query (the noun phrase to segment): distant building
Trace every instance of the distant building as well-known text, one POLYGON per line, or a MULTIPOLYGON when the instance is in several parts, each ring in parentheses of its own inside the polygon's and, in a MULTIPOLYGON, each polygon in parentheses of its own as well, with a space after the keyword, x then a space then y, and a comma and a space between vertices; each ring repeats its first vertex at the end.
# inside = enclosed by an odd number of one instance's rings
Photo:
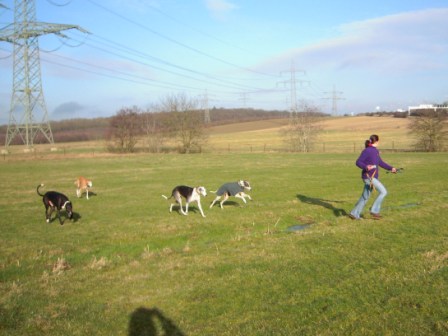
POLYGON ((448 112, 448 105, 432 104, 421 104, 418 106, 409 106, 408 109, 408 115, 411 115, 411 111, 426 110, 432 109, 435 111, 442 109, 443 110, 447 110, 448 112))

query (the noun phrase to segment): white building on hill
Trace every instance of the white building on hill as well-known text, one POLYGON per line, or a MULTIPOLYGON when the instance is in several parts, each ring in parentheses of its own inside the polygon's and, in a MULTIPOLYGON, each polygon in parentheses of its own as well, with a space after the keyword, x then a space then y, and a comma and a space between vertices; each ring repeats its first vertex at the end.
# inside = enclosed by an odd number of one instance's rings
POLYGON ((408 109, 408 115, 412 114, 411 113, 411 111, 420 110, 424 110, 433 109, 434 111, 442 109, 443 110, 447 110, 448 112, 448 105, 430 104, 421 104, 418 106, 409 106, 408 109))

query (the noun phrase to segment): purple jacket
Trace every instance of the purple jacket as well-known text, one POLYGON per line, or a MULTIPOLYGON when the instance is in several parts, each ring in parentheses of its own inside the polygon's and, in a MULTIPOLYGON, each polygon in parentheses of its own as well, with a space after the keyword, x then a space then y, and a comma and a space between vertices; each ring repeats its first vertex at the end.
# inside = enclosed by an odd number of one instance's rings
POLYGON ((388 164, 381 159, 380 154, 377 148, 373 146, 371 146, 364 149, 357 160, 356 163, 357 166, 362 169, 362 178, 364 179, 374 177, 378 179, 379 175, 378 172, 380 167, 390 171, 393 167, 388 164), (367 171, 367 165, 376 165, 377 168, 367 171))

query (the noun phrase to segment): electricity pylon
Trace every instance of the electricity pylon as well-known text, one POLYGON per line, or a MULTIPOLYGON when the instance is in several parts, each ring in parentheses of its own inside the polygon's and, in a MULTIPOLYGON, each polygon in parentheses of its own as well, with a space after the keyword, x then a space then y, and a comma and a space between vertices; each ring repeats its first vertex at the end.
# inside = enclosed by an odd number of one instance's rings
MULTIPOLYGON (((291 117, 295 116, 298 111, 297 100, 296 82, 297 83, 296 77, 296 73, 299 72, 305 74, 305 71, 301 70, 296 70, 295 68, 294 61, 291 61, 291 69, 288 71, 284 71, 290 73, 290 78, 291 79, 280 82, 281 83, 285 84, 289 84, 290 90, 291 101, 290 104, 291 104, 290 109, 290 115, 291 117)), ((302 83, 305 81, 300 81, 298 82, 302 83)))
POLYGON ((54 143, 42 88, 38 38, 40 35, 53 34, 66 38, 60 31, 72 29, 77 29, 83 32, 88 32, 77 26, 61 24, 45 23, 36 21, 36 13, 35 0, 15 0, 14 7, 14 23, 0 29, 0 41, 10 42, 14 45, 13 58, 13 81, 11 102, 9 116, 9 122, 4 146, 8 147, 13 139, 19 134, 26 147, 32 147, 38 133, 42 133, 49 143, 54 143), (42 115, 41 123, 35 123, 34 115, 42 115))
POLYGON ((330 94, 332 95, 331 98, 324 98, 327 99, 332 99, 332 116, 337 116, 338 112, 337 111, 337 100, 345 99, 337 95, 344 93, 340 91, 336 91, 335 86, 333 86, 333 91, 331 92, 323 92, 326 94, 330 94))

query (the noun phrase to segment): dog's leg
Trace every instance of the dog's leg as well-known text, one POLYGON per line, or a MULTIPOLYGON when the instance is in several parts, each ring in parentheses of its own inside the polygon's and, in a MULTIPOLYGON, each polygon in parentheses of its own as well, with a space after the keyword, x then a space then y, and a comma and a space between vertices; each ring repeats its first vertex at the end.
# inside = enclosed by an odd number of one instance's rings
POLYGON ((89 192, 87 187, 86 192, 86 199, 89 199, 89 192))
POLYGON ((172 211, 172 209, 175 204, 176 203, 171 203, 169 210, 170 214, 172 211))
POLYGON ((188 211, 189 203, 190 202, 186 201, 185 213, 183 214, 188 215, 188 211))
POLYGON ((245 198, 243 194, 241 193, 238 194, 234 196, 241 199, 242 199, 244 203, 247 203, 245 198))
POLYGON ((229 196, 226 192, 224 195, 224 199, 220 202, 220 206, 222 210, 223 208, 224 201, 225 202, 228 200, 229 196))
POLYGON ((179 210, 181 214, 186 215, 186 214, 183 209, 182 203, 182 199, 180 195, 177 198, 176 196, 176 200, 179 205, 180 209, 179 210))
POLYGON ((57 216, 61 225, 63 224, 60 214, 60 210, 59 209, 55 210, 57 211, 57 216))
POLYGON ((216 202, 220 200, 221 196, 217 196, 213 201, 210 206, 209 208, 212 208, 216 202))
POLYGON ((78 187, 76 190, 76 194, 79 199, 81 196, 81 191, 78 187))
POLYGON ((197 202, 198 206, 198 207, 201 213, 202 217, 206 218, 204 217, 206 217, 203 212, 203 208, 202 210, 200 199, 199 198, 197 202))
POLYGON ((50 222, 51 212, 51 207, 47 206, 46 204, 45 209, 45 214, 46 222, 48 223, 50 222), (49 210, 50 207, 50 214, 49 211, 47 210, 49 210))
POLYGON ((248 197, 247 198, 252 201, 252 199, 250 195, 243 192, 240 194, 244 197, 248 197))

